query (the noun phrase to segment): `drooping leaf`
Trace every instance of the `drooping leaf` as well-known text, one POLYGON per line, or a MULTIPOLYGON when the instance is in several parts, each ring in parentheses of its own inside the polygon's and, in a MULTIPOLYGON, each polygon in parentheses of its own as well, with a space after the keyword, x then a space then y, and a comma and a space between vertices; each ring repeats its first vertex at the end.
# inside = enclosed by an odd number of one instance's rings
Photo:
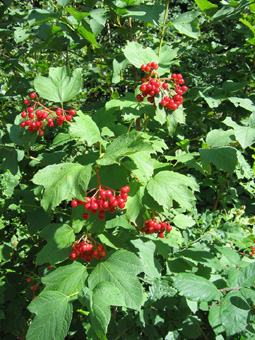
POLYGON ((78 262, 74 261, 72 264, 60 267, 55 270, 42 278, 42 283, 46 285, 45 291, 58 291, 68 296, 77 293, 77 294, 84 288, 87 275, 87 271, 85 266, 78 262))
POLYGON ((230 336, 240 332, 244 331, 247 325, 249 311, 250 311, 249 305, 245 299, 242 295, 240 291, 231 291, 227 294, 225 298, 221 300, 221 307, 220 314, 223 326, 224 326, 227 336, 230 336))
POLYGON ((207 135, 206 140, 206 144, 210 147, 212 148, 226 146, 231 143, 236 139, 232 130, 228 130, 226 131, 219 129, 215 130, 211 130, 207 135))
POLYGON ((180 206, 187 209, 191 209, 194 203, 195 198, 191 189, 195 190, 196 186, 195 182, 190 178, 184 175, 170 171, 161 171, 148 182, 147 189, 149 194, 161 205, 167 208, 172 205, 172 200, 176 201, 180 206))
POLYGON ((112 282, 120 291, 124 299, 126 307, 134 309, 139 309, 142 303, 143 299, 142 286, 138 280, 136 276, 139 273, 144 270, 143 266, 141 262, 137 256, 132 253, 125 250, 119 250, 114 253, 105 261, 98 264, 92 272, 88 280, 90 289, 94 289, 100 282, 112 282))
POLYGON ((99 141, 100 141, 101 137, 100 136, 100 132, 96 124, 89 115, 85 115, 80 111, 77 112, 78 117, 75 117, 75 121, 72 124, 70 128, 70 133, 71 137, 75 138, 79 138, 80 141, 85 141, 89 144, 87 145, 90 146, 95 143, 99 141))
POLYGON ((91 322, 97 334, 101 332, 104 334, 106 334, 109 322, 110 322, 111 316, 110 306, 121 306, 125 305, 125 301, 118 287, 112 282, 106 282, 100 282, 94 287, 91 298, 90 305, 91 312, 90 316, 91 322))
POLYGON ((143 46, 136 42, 128 42, 126 47, 123 50, 125 56, 129 61, 129 62, 135 66, 135 67, 140 68, 142 64, 146 64, 153 61, 158 63, 158 57, 154 51, 150 48, 143 48, 143 46))
POLYGON ((49 70, 49 76, 45 77, 40 75, 35 76, 34 84, 36 91, 40 97, 56 103, 61 103, 69 101, 77 95, 81 89, 82 85, 82 74, 80 68, 75 69, 72 74, 68 67, 59 67, 53 68, 52 66, 49 70))
POLYGON ((43 239, 47 240, 47 244, 39 251, 37 255, 36 260, 37 265, 41 265, 45 263, 55 264, 63 261, 67 259, 71 250, 71 246, 75 240, 75 235, 73 229, 66 224, 60 225, 62 224, 50 224, 41 231, 40 235, 43 239))
POLYGON ((218 5, 214 4, 207 0, 195 0, 196 3, 201 10, 202 11, 206 14, 210 16, 211 16, 217 11, 218 5))
POLYGON ((155 257, 156 246, 155 245, 152 240, 137 239, 130 242, 135 246, 135 247, 139 249, 139 253, 138 254, 144 267, 144 270, 145 274, 152 278, 160 277, 160 272, 161 268, 160 264, 156 258, 155 257))
POLYGON ((100 165, 109 165, 114 163, 118 163, 122 157, 142 151, 153 152, 153 149, 149 143, 149 142, 144 141, 143 136, 142 138, 142 133, 134 131, 120 136, 115 139, 106 149, 104 156, 96 162, 100 165))
POLYGON ((28 340, 44 340, 49 339, 60 340, 64 340, 66 336, 71 322, 72 316, 72 305, 68 301, 68 296, 60 292, 55 292, 51 291, 44 292, 44 291, 29 304, 28 308, 31 313, 35 313, 36 315, 29 327, 26 338, 28 340))
POLYGON ((255 141, 255 126, 253 126, 252 121, 252 117, 254 116, 254 112, 250 117, 249 123, 251 123, 247 126, 243 126, 239 125, 233 121, 232 120, 230 117, 228 117, 222 122, 228 126, 232 127, 234 130, 233 132, 237 140, 241 145, 243 148, 244 149, 252 145, 255 141))
POLYGON ((45 189, 43 196, 42 203, 43 208, 46 210, 54 209, 58 205, 65 199, 75 198, 80 199, 84 199, 87 189, 88 184, 91 176, 91 165, 84 166, 80 164, 76 163, 62 163, 60 164, 52 165, 48 166, 43 169, 38 171, 32 179, 34 183, 39 185, 43 185, 45 189))
POLYGON ((203 164, 207 163, 212 162, 218 169, 231 173, 233 172, 238 162, 237 156, 237 152, 235 148, 226 146, 227 147, 221 147, 209 149, 199 149, 199 152, 201 156, 201 160, 203 164))
POLYGON ((194 274, 188 273, 179 273, 174 278, 174 287, 183 295, 191 300, 196 301, 211 301, 220 298, 220 293, 215 285, 211 282, 203 277, 194 274))
POLYGON ((172 23, 176 29, 177 31, 178 29, 179 33, 183 34, 195 39, 199 39, 198 38, 200 34, 200 30, 198 24, 198 20, 197 18, 199 14, 199 12, 194 11, 191 11, 184 13, 177 17, 172 23))

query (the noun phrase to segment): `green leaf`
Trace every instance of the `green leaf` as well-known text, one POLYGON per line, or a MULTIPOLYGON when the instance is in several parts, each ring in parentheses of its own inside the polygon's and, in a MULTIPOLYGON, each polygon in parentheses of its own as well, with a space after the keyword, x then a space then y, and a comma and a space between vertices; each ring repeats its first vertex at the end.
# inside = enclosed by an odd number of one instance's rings
POLYGON ((220 318, 220 313, 221 307, 219 306, 211 306, 210 310, 209 311, 208 320, 213 330, 216 335, 220 333, 224 332, 224 328, 222 325, 221 316, 220 318))
POLYGON ((124 304, 126 307, 138 310, 141 306, 143 301, 143 295, 142 286, 136 276, 139 273, 144 270, 143 266, 141 262, 136 255, 132 253, 125 250, 120 250, 113 253, 106 261, 99 263, 96 267, 92 272, 88 280, 89 288, 94 289, 99 283, 104 281, 111 282, 120 290, 121 294, 124 298, 125 303, 124 304))
POLYGON ((134 162, 136 165, 141 176, 138 176, 139 179, 146 182, 150 179, 153 174, 154 167, 153 165, 153 161, 150 156, 148 152, 147 152, 141 151, 143 152, 138 152, 133 154, 129 156, 134 162))
POLYGON ((234 107, 239 107, 239 106, 249 111, 255 111, 255 106, 251 100, 247 98, 232 97, 228 97, 229 101, 233 103, 236 106, 234 107))
POLYGON ((199 92, 200 96, 204 98, 210 108, 216 108, 221 104, 221 100, 213 97, 214 96, 209 96, 200 91, 199 92))
POLYGON ((100 141, 101 137, 100 136, 100 132, 96 124, 92 119, 90 116, 84 114, 80 111, 77 112, 78 117, 75 117, 75 121, 71 123, 70 132, 71 137, 75 138, 79 138, 80 141, 85 141, 89 144, 87 145, 90 146, 95 143, 99 141, 100 141))
POLYGON ((183 295, 193 301, 211 301, 220 298, 220 293, 217 289, 215 285, 211 282, 203 277, 188 273, 179 273, 174 278, 174 287, 183 295))
POLYGON ((26 338, 28 340, 44 340, 49 339, 60 340, 64 340, 66 336, 71 323, 72 315, 72 305, 68 301, 68 296, 67 296, 60 292, 53 292, 51 291, 45 292, 44 291, 29 304, 28 308, 31 313, 35 313, 36 315, 30 326, 29 326, 26 338))
POLYGON ((62 224, 50 224, 41 231, 40 235, 43 239, 47 240, 47 244, 39 251, 37 255, 36 260, 37 265, 41 265, 45 263, 55 264, 66 260, 69 255, 71 250, 71 246, 75 240, 75 235, 73 229, 66 224, 60 225, 62 224))
POLYGON ((146 64, 153 61, 158 63, 158 57, 154 51, 150 48, 143 48, 143 46, 136 42, 128 42, 126 46, 123 50, 125 56, 129 61, 131 64, 138 68, 140 68, 142 64, 146 64))
POLYGON ((153 242, 153 241, 145 239, 139 239, 141 238, 131 241, 131 242, 135 247, 139 249, 139 253, 138 254, 144 267, 144 273, 149 276, 149 277, 154 278, 160 277, 160 273, 161 267, 159 263, 155 257, 156 246, 153 242))
POLYGON ((218 5, 214 4, 207 0, 195 0, 196 4, 197 4, 201 11, 210 16, 211 16, 217 11, 218 5))
POLYGON ((241 268, 240 273, 240 275, 237 282, 238 286, 243 287, 250 287, 254 286, 255 282, 255 262, 251 263, 246 267, 245 268, 241 268))
POLYGON ((175 19, 172 23, 173 25, 179 32, 180 33, 195 39, 198 39, 200 32, 198 24, 198 20, 197 17, 199 16, 199 12, 194 11, 190 11, 182 14, 175 19))
POLYGON ((192 217, 181 214, 178 215, 173 218, 173 222, 177 227, 181 229, 185 229, 193 226, 194 224, 195 226, 195 222, 192 218, 192 217))
POLYGON ((49 75, 50 76, 46 77, 39 75, 35 77, 34 84, 36 90, 40 97, 57 103, 61 103, 69 101, 77 95, 80 91, 82 87, 82 77, 81 68, 77 69, 76 68, 72 74, 68 67, 59 67, 53 68, 52 66, 49 70, 49 75))
POLYGON ((247 302, 243 297, 240 291, 232 291, 227 294, 225 298, 221 300, 221 308, 220 312, 222 323, 225 329, 227 336, 230 336, 240 332, 244 331, 247 325, 249 312, 250 310, 249 306, 247 302))
POLYGON ((236 82, 229 80, 228 80, 222 84, 222 87, 226 92, 231 93, 235 92, 240 91, 248 84, 248 82, 244 82, 240 83, 241 82, 236 82))
POLYGON ((70 0, 57 0, 57 2, 60 6, 65 7, 69 4, 70 0))
POLYGON ((165 6, 158 3, 155 3, 151 5, 140 4, 135 7, 129 7, 127 13, 122 16, 124 17, 129 17, 152 24, 158 26, 161 21, 162 21, 165 9, 165 6))
POLYGON ((85 281, 87 277, 87 270, 85 266, 78 262, 74 261, 72 264, 60 267, 55 270, 46 276, 42 277, 42 283, 46 285, 45 291, 58 291, 66 295, 78 294, 85 286, 85 281))
POLYGON ((7 170, 5 173, 1 174, 0 175, 0 182, 2 189, 2 194, 8 197, 10 197, 13 195, 15 187, 19 184, 21 176, 19 175, 14 175, 9 171, 11 170, 7 170))
POLYGON ((61 163, 63 164, 50 165, 39 171, 35 174, 32 180, 36 184, 44 186, 45 190, 43 195, 42 204, 43 208, 47 211, 50 209, 54 209, 58 205, 64 200, 74 198, 80 199, 84 199, 87 191, 87 187, 90 180, 91 174, 91 165, 84 166, 80 164, 76 163, 61 163))
POLYGON ((95 34, 92 32, 90 27, 88 23, 86 23, 83 19, 82 24, 77 27, 77 30, 81 36, 85 39, 91 44, 95 47, 97 47, 99 46, 96 40, 95 34))
POLYGON ((147 189, 149 194, 161 205, 166 208, 172 205, 172 200, 176 201, 180 206, 186 209, 192 209, 194 204, 195 198, 192 192, 188 187, 196 191, 197 186, 195 182, 190 178, 184 175, 170 171, 161 171, 148 182, 147 189))
POLYGON ((14 30, 14 39, 17 44, 21 42, 22 42, 28 38, 31 33, 31 32, 26 29, 22 28, 23 27, 19 27, 14 30))
POLYGON ((185 124, 185 116, 182 105, 181 107, 179 107, 170 114, 167 115, 167 125, 168 131, 170 136, 173 136, 178 125, 179 124, 185 124))
MULTIPOLYGON (((243 149, 246 149, 247 147, 252 145, 255 141, 255 129, 253 125, 247 126, 241 126, 236 123, 229 117, 228 117, 222 122, 228 126, 232 127, 234 129, 234 133, 237 140, 241 145, 243 149)), ((253 113, 252 116, 254 115, 253 113)), ((252 121, 251 119, 251 121, 250 124, 252 121)))
POLYGON ((121 158, 125 156, 131 155, 137 152, 142 151, 153 152, 153 149, 149 143, 145 141, 142 137, 143 134, 140 132, 133 131, 129 133, 122 135, 118 137, 107 147, 103 157, 96 162, 100 165, 108 165, 116 163, 119 164, 121 158))
POLYGON ((233 132, 232 130, 225 131, 220 129, 215 130, 211 130, 207 135, 206 140, 206 144, 210 147, 212 148, 226 146, 236 140, 233 132))
POLYGON ((90 305, 91 312, 90 317, 92 324, 92 326, 95 330, 97 334, 101 331, 104 334, 106 334, 109 322, 110 322, 111 316, 110 306, 121 306, 125 305, 125 301, 119 289, 111 282, 99 282, 95 287, 91 298, 90 305))
POLYGON ((236 166, 238 162, 236 149, 232 147, 218 147, 220 148, 206 149, 199 149, 199 152, 201 156, 201 160, 203 164, 211 162, 219 169, 229 173, 232 173, 235 169, 236 166))

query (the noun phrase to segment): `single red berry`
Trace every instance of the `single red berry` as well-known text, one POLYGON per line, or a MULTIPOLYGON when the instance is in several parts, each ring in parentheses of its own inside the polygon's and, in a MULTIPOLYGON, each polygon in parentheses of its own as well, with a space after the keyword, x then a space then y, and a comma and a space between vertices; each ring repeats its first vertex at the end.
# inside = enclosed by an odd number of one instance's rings
POLYGON ((64 120, 65 122, 65 116, 61 115, 60 115, 58 119, 63 122, 64 120))
POLYGON ((27 282, 31 282, 31 278, 27 278, 26 280, 27 282))
POLYGON ((26 122, 24 121, 20 123, 20 125, 23 129, 26 125, 26 122))
POLYGON ((49 271, 51 268, 50 264, 47 268, 49 271))
POLYGON ((174 72, 171 76, 172 79, 176 79, 177 77, 177 76, 174 72))
POLYGON ((62 126, 63 125, 63 121, 59 119, 58 120, 57 118, 56 123, 58 126, 62 126))
POLYGON ((29 105, 30 104, 30 100, 29 99, 25 99, 24 102, 25 105, 29 105))
POLYGON ((252 251, 254 248, 255 250, 255 247, 253 246, 251 246, 252 251))
POLYGON ((30 119, 33 119, 34 117, 34 113, 30 112, 32 113, 28 113, 30 114, 28 115, 30 119))
POLYGON ((30 288, 31 290, 36 291, 37 289, 37 287, 35 286, 31 286, 30 288))
POLYGON ((28 113, 33 113, 34 112, 34 108, 32 107, 28 107, 27 111, 28 109, 28 113))
POLYGON ((36 97, 36 93, 35 92, 31 92, 33 93, 30 93, 30 98, 33 99, 36 97))
POLYGON ((24 110, 21 114, 22 119, 23 118, 26 118, 27 116, 27 114, 24 110))
POLYGON ((253 257, 253 254, 250 254, 250 257, 253 257))
POLYGON ((167 89, 168 88, 168 84, 167 83, 163 83, 162 86, 163 89, 167 89))
POLYGON ((167 232, 168 231, 171 231, 172 230, 172 226, 168 224, 166 227, 167 232))
POLYGON ((72 116, 70 115, 66 115, 66 119, 67 121, 71 121, 72 120, 72 116))
POLYGON ((150 72, 151 71, 151 67, 147 65, 144 70, 146 72, 150 72))
POLYGON ((34 299, 38 296, 35 295, 34 294, 32 299, 34 299))
POLYGON ((58 108, 56 111, 56 113, 59 117, 62 113, 62 109, 58 108))
POLYGON ((164 232, 160 232, 159 234, 158 232, 158 236, 161 238, 164 238, 164 232))
POLYGON ((89 214, 85 212, 85 214, 84 212, 82 216, 84 220, 87 220, 89 218, 89 214))
POLYGON ((253 249, 252 254, 255 254, 255 251, 253 249))
POLYGON ((185 92, 188 90, 188 87, 184 85, 184 86, 181 87, 182 91, 185 92))
POLYGON ((48 117, 48 113, 46 112, 42 112, 42 118, 45 119, 48 117))
POLYGON ((145 69, 146 65, 144 64, 141 66, 141 70, 144 71, 145 71, 145 69))
POLYGON ((70 115, 74 116, 76 113, 77 112, 73 109, 70 109, 69 112, 70 115))
POLYGON ((78 206, 78 201, 76 200, 72 200, 71 205, 73 206, 71 207, 75 207, 74 208, 78 206))
POLYGON ((147 87, 146 86, 145 84, 142 84, 139 88, 141 92, 145 91, 147 87))

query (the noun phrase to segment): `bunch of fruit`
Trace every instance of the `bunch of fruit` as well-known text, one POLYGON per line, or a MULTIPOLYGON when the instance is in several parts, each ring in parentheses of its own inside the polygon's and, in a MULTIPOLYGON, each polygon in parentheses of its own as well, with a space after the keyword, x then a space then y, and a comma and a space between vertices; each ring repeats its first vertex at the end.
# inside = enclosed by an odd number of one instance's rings
POLYGON ((99 259, 101 260, 106 254, 106 252, 102 244, 98 244, 97 247, 95 241, 91 236, 87 235, 83 235, 78 241, 73 244, 69 257, 70 260, 77 260, 78 258, 79 257, 83 259, 87 262, 91 262, 92 258, 99 259), (85 236, 85 240, 82 240, 84 236, 85 236))
MULTIPOLYGON (((120 191, 115 191, 112 189, 102 185, 98 187, 94 188, 87 193, 87 195, 95 191, 95 192, 91 197, 87 196, 84 201, 76 200, 72 200, 71 204, 74 208, 80 205, 84 205, 86 211, 88 211, 92 214, 96 214, 99 210, 98 219, 103 220, 105 216, 105 212, 108 211, 114 213, 117 207, 120 209, 124 209, 128 197, 128 193, 130 190, 129 186, 125 186, 120 189, 120 191)), ((83 215, 83 219, 87 220, 89 217, 89 212, 84 212, 83 215)))
POLYGON ((46 107, 40 102, 38 97, 36 93, 32 92, 30 95, 30 100, 25 98, 24 103, 28 107, 21 113, 21 117, 25 119, 20 125, 23 129, 27 127, 27 131, 30 132, 37 131, 40 136, 44 136, 44 131, 47 126, 51 128, 54 126, 54 120, 56 125, 61 126, 65 121, 70 122, 76 113, 75 109, 66 110, 56 107, 46 107))
POLYGON ((141 228, 140 231, 145 233, 148 234, 158 233, 158 237, 163 238, 164 238, 164 235, 165 231, 166 231, 170 232, 172 230, 172 226, 169 223, 160 221, 158 223, 155 217, 153 219, 145 221, 145 223, 144 227, 141 228))
POLYGON ((183 85, 185 82, 182 75, 173 73, 170 78, 164 78, 160 79, 159 75, 153 71, 158 69, 159 65, 154 62, 141 66, 141 70, 147 73, 145 77, 141 79, 142 83, 139 88, 141 92, 141 94, 136 95, 136 99, 141 103, 147 95, 149 97, 146 99, 156 107, 155 100, 155 96, 158 95, 162 97, 161 103, 160 101, 161 106, 165 107, 173 111, 179 107, 183 102, 183 94, 188 90, 187 86, 183 85))

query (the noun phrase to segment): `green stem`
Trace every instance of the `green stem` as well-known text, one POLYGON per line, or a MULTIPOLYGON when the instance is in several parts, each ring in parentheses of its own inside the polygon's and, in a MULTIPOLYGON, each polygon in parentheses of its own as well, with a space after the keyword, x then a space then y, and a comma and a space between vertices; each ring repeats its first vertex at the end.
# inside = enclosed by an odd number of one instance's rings
POLYGON ((132 120, 128 128, 127 133, 129 133, 131 129, 135 119, 132 119, 132 120))
POLYGON ((168 14, 169 6, 169 0, 167 0, 165 12, 164 18, 162 31, 161 33, 160 42, 158 54, 158 57, 160 57, 160 54, 163 41, 165 31, 165 27, 168 14))

